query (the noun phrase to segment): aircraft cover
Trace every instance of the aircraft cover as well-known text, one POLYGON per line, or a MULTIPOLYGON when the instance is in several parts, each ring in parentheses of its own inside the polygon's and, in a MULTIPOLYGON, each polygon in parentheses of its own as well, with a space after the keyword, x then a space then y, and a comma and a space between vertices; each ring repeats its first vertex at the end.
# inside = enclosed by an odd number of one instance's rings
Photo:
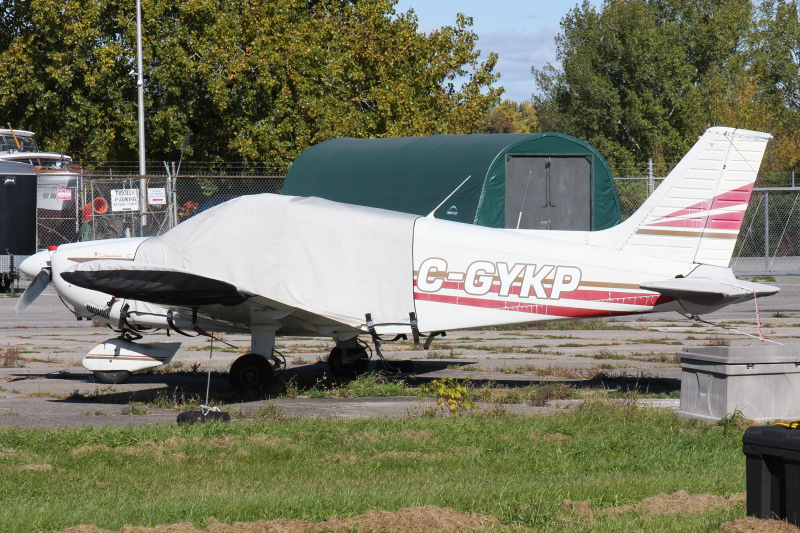
POLYGON ((332 323, 360 327, 365 323, 365 312, 371 312, 376 322, 409 324, 409 312, 415 311, 411 284, 413 224, 417 217, 409 214, 338 204, 315 198, 295 198, 270 194, 261 194, 233 199, 187 220, 163 235, 144 240, 135 254, 134 262, 161 264, 191 272, 201 272, 207 277, 234 283, 245 294, 260 295, 289 309, 293 308, 331 319, 332 323), (243 220, 247 221, 247 227, 240 226, 243 220))

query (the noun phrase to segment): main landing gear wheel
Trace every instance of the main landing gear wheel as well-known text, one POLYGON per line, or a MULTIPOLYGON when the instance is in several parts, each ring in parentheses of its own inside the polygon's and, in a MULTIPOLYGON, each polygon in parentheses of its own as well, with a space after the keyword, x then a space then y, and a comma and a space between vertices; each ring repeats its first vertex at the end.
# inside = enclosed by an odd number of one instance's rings
POLYGON ((229 374, 230 385, 236 390, 240 392, 245 392, 254 391, 268 387, 272 384, 274 376, 273 368, 267 359, 257 354, 247 354, 237 359, 231 367, 229 374))
POLYGON ((347 380, 353 380, 359 375, 367 371, 369 363, 369 357, 366 350, 363 346, 358 345, 357 347, 349 348, 334 347, 331 351, 328 360, 329 371, 334 379, 347 380))
POLYGON ((106 384, 121 384, 126 382, 131 376, 131 372, 122 370, 120 371, 93 371, 94 377, 99 382, 106 384))

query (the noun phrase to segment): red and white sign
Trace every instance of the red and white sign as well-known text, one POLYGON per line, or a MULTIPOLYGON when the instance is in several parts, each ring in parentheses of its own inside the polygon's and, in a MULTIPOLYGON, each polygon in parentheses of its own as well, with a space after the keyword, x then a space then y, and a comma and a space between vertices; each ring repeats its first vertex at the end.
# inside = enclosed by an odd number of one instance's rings
POLYGON ((67 201, 72 200, 72 191, 71 189, 67 189, 65 190, 58 190, 57 193, 57 199, 60 200, 67 201))
POLYGON ((151 205, 166 205, 166 188, 148 188, 148 203, 151 205))

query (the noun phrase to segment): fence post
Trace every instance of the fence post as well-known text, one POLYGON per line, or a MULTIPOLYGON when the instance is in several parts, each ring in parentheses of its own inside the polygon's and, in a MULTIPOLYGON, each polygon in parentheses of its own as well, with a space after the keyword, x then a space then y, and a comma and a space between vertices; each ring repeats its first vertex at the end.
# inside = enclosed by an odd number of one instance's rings
POLYGON ((76 212, 75 217, 75 235, 79 236, 80 229, 80 227, 83 221, 82 214, 82 207, 85 202, 85 187, 82 173, 78 178, 76 183, 75 198, 76 212))
MULTIPOLYGON (((172 193, 171 198, 171 202, 170 213, 172 220, 172 227, 177 226, 178 222, 177 192, 178 184, 178 177, 175 168, 175 163, 173 160, 172 165, 173 172, 172 173, 174 177, 172 193)), ((180 169, 180 163, 178 166, 178 172, 180 169)))
POLYGON ((765 219, 765 265, 764 269, 766 273, 769 271, 769 208, 769 191, 765 191, 764 213, 765 219))
POLYGON ((169 228, 171 229, 178 225, 177 216, 175 213, 175 190, 178 185, 176 179, 178 178, 175 174, 175 161, 170 161, 170 165, 172 168, 172 172, 170 172, 170 186, 169 191, 167 194, 167 218, 169 221, 169 228))
POLYGON ((648 196, 652 195, 654 191, 654 179, 653 166, 653 162, 652 158, 648 158, 648 196))

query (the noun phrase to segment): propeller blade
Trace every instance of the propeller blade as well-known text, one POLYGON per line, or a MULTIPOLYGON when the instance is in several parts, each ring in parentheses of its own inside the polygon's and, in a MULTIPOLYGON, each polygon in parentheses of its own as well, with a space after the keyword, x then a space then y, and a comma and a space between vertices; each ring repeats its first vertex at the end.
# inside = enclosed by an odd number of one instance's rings
POLYGON ((42 269, 39 273, 33 280, 18 301, 15 307, 16 313, 21 313, 44 291, 51 281, 51 275, 50 270, 42 269))

